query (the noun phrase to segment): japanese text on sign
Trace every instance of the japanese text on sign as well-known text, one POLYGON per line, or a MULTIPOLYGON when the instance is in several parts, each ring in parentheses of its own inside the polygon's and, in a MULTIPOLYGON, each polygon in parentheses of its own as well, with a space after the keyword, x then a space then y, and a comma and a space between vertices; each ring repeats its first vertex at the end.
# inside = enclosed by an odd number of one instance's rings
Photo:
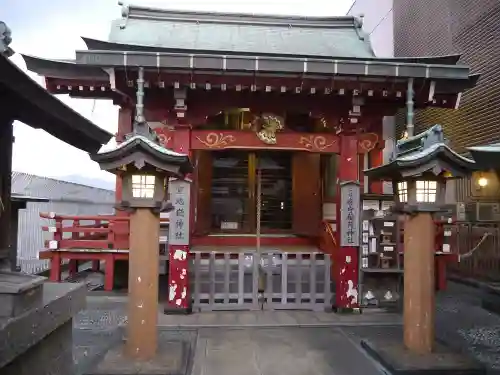
POLYGON ((190 186, 189 182, 180 180, 169 180, 169 188, 170 200, 174 208, 170 214, 169 240, 169 244, 174 245, 189 245, 189 210, 190 190, 190 186))
POLYGON ((340 228, 341 232, 340 241, 340 246, 359 246, 359 240, 360 232, 359 234, 360 218, 360 187, 355 183, 347 183, 341 187, 341 215, 340 228))

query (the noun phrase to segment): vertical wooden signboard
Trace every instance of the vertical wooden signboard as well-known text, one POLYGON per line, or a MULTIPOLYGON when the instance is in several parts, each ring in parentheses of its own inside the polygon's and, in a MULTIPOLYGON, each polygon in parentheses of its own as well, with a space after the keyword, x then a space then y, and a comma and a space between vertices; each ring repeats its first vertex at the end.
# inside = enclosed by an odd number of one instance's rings
POLYGON ((341 184, 340 195, 340 207, 341 223, 343 223, 340 230, 340 246, 345 247, 358 247, 360 239, 360 192, 360 185, 355 182, 346 182, 341 184))
POLYGON ((189 217, 190 209, 190 182, 184 180, 170 179, 169 186, 170 201, 174 207, 170 214, 169 237, 169 260, 170 264, 169 269, 169 289, 168 302, 169 306, 181 309, 189 309, 189 290, 188 273, 189 259, 190 221, 189 217))

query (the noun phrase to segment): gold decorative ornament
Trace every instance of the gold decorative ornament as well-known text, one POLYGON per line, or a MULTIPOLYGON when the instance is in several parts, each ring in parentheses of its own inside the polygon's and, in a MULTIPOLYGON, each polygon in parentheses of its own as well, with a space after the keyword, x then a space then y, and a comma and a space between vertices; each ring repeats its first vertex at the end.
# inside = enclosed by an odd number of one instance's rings
POLYGON ((171 141, 172 137, 170 136, 167 137, 167 135, 163 133, 158 134, 157 132, 157 136, 159 140, 160 144, 161 144, 165 147, 167 147, 168 143, 171 141))
POLYGON ((225 135, 224 133, 216 133, 212 132, 212 133, 207 134, 204 140, 199 137, 196 137, 202 144, 209 148, 223 148, 234 142, 235 142, 236 138, 233 135, 229 134, 225 135))
POLYGON ((309 150, 314 151, 322 151, 332 146, 335 142, 327 143, 327 139, 323 136, 317 136, 311 135, 309 136, 301 136, 299 142, 302 145, 309 150))
POLYGON ((266 144, 273 145, 277 144, 276 132, 284 129, 283 119, 277 116, 269 114, 264 114, 256 119, 260 124, 260 130, 257 131, 256 134, 259 139, 266 144))
POLYGON ((365 135, 364 133, 364 138, 359 140, 359 145, 365 152, 369 152, 375 148, 378 142, 378 135, 375 133, 366 133, 365 135))

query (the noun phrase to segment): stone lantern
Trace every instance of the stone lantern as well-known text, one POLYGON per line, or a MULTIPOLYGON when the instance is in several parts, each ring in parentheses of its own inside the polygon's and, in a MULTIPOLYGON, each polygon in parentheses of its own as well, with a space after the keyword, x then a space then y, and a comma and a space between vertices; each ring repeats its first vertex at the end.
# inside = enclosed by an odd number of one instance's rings
POLYGON ((92 156, 93 160, 99 163, 101 169, 117 174, 122 178, 122 201, 117 203, 117 209, 125 210, 130 213, 129 285, 129 299, 126 353, 128 357, 141 360, 149 360, 156 355, 157 343, 158 279, 160 212, 170 211, 173 206, 165 200, 167 183, 170 177, 181 178, 193 170, 188 156, 176 153, 157 144, 154 140, 154 136, 135 132, 117 147, 109 151, 104 151, 92 156))
POLYGON ((452 178, 465 178, 477 169, 474 161, 461 156, 455 152, 446 144, 441 126, 436 125, 421 134, 399 141, 390 162, 384 165, 363 171, 370 179, 391 180, 394 188, 395 204, 391 210, 405 216, 404 233, 404 349, 419 355, 432 353, 434 344, 434 264, 435 226, 432 214, 442 210, 445 202, 446 180, 452 178))
MULTIPOLYGON (((192 172, 193 168, 188 156, 174 152, 160 145, 156 136, 142 116, 142 100, 144 85, 144 70, 140 67, 139 72, 136 117, 133 132, 127 135, 124 142, 109 150, 102 150, 91 158, 98 163, 102 169, 122 177, 122 200, 117 203, 117 209, 129 211, 130 215, 129 268, 129 297, 127 335, 123 363, 138 361, 155 361, 164 357, 164 353, 157 353, 158 341, 157 325, 158 313, 158 281, 160 212, 170 211, 174 207, 166 200, 167 194, 166 190, 169 178, 183 179, 185 175, 192 172)), ((121 354, 121 349, 117 352, 111 350, 101 364, 101 368, 104 372, 107 365, 112 365, 121 354)), ((127 368, 132 371, 135 365, 130 364, 127 368)))

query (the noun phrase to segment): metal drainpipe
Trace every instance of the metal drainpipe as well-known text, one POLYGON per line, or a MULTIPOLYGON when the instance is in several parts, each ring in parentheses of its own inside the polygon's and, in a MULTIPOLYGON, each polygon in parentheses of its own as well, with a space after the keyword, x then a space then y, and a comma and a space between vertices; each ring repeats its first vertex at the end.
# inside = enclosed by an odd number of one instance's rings
POLYGON ((407 123, 406 128, 408 137, 410 137, 414 136, 414 103, 413 99, 414 95, 413 84, 414 86, 414 81, 413 77, 408 79, 407 92, 407 100, 406 104, 407 110, 407 123))

